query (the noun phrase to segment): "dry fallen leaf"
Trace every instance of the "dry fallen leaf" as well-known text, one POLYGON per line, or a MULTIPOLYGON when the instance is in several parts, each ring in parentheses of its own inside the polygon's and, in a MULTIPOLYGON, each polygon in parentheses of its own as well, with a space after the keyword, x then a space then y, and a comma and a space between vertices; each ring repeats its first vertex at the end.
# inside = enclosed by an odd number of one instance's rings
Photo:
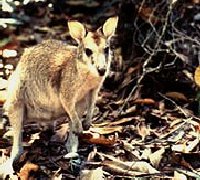
POLYGON ((97 128, 90 128, 90 131, 93 132, 98 133, 103 135, 108 134, 110 134, 116 132, 122 132, 123 128, 122 126, 114 126, 112 127, 97 128))
POLYGON ((21 169, 19 173, 18 174, 19 178, 22 180, 28 180, 29 179, 29 175, 31 171, 35 171, 34 172, 38 171, 39 167, 38 165, 31 163, 27 162, 21 169))
POLYGON ((152 105, 156 104, 155 103, 155 101, 154 100, 149 98, 144 98, 146 99, 138 99, 134 100, 134 103, 139 104, 152 105))
POLYGON ((194 80, 196 84, 200 87, 200 66, 198 66, 195 71, 194 76, 194 80))
POLYGON ((183 144, 176 144, 172 145, 171 149, 176 152, 186 152, 186 147, 185 143, 183 144))
POLYGON ((130 117, 132 118, 124 118, 119 120, 115 120, 115 121, 110 123, 109 125, 111 126, 120 125, 121 124, 130 122, 134 120, 134 118, 130 117))
POLYGON ((35 140, 40 139, 40 132, 38 133, 31 134, 31 135, 30 139, 28 143, 31 144, 35 141, 35 140))
POLYGON ((77 1, 70 0, 72 1, 67 1, 68 6, 69 5, 75 6, 79 6, 83 5, 81 6, 92 7, 98 7, 100 5, 99 2, 95 1, 90 1, 87 3, 83 0, 75 0, 77 1))
POLYGON ((105 179, 104 174, 104 170, 103 172, 102 167, 100 167, 95 170, 82 170, 80 175, 80 179, 83 180, 103 180, 105 179))
POLYGON ((102 162, 103 168, 104 170, 104 168, 110 172, 115 172, 120 174, 133 175, 137 175, 153 173, 157 173, 160 172, 156 170, 156 169, 146 162, 142 161, 136 162, 125 162, 118 160, 114 160, 116 161, 104 161, 102 162))
POLYGON ((86 142, 90 144, 96 144, 105 146, 109 146, 109 147, 113 146, 116 142, 114 138, 112 139, 108 139, 101 137, 97 138, 93 138, 92 134, 84 133, 82 134, 81 134, 79 138, 82 140, 80 141, 86 142))
POLYGON ((8 49, 4 49, 2 55, 4 58, 15 57, 17 56, 17 51, 16 50, 8 49))
POLYGON ((179 152, 188 153, 192 151, 196 146, 197 148, 197 146, 199 143, 199 139, 194 139, 196 140, 187 142, 187 145, 186 143, 182 144, 176 144, 172 145, 172 150, 175 151, 179 152))
POLYGON ((128 163, 130 167, 131 165, 131 169, 137 171, 145 173, 151 173, 149 174, 158 173, 160 172, 158 171, 148 163, 143 161, 139 161, 134 163, 132 162, 127 162, 127 165, 128 163))
POLYGON ((154 153, 150 154, 150 156, 149 156, 151 164, 155 167, 158 168, 161 160, 165 151, 165 147, 163 145, 160 150, 155 151, 154 153))
POLYGON ((141 159, 148 160, 149 160, 149 158, 152 153, 151 148, 145 148, 143 152, 142 151, 141 159))
POLYGON ((118 159, 113 156, 98 152, 97 153, 98 155, 103 156, 109 160, 102 161, 103 169, 104 171, 104 168, 108 170, 108 171, 113 173, 114 172, 126 175, 138 175, 150 173, 156 173, 160 172, 156 170, 156 169, 146 162, 140 161, 125 161, 125 162, 118 159))
POLYGON ((166 92, 165 95, 166 97, 171 98, 175 100, 188 101, 188 100, 184 94, 179 92, 166 92))
POLYGON ((100 164, 102 164, 103 168, 104 171, 113 172, 111 173, 118 174, 129 175, 131 176, 142 175, 143 173, 135 171, 132 171, 129 166, 128 167, 125 163, 117 161, 104 161, 100 164))
POLYGON ((140 155, 140 151, 136 149, 135 148, 133 145, 128 142, 127 142, 123 140, 122 141, 123 145, 123 149, 130 154, 129 159, 130 157, 130 156, 135 160, 140 160, 141 159, 140 155))
POLYGON ((179 173, 176 171, 175 170, 173 180, 187 180, 187 177, 183 174, 179 173))
POLYGON ((149 125, 142 124, 137 126, 138 134, 141 135, 143 141, 147 135, 150 135, 151 130, 149 125))
POLYGON ((180 165, 189 169, 193 169, 190 163, 187 162, 182 155, 183 154, 172 152, 171 157, 171 163, 174 163, 180 165))

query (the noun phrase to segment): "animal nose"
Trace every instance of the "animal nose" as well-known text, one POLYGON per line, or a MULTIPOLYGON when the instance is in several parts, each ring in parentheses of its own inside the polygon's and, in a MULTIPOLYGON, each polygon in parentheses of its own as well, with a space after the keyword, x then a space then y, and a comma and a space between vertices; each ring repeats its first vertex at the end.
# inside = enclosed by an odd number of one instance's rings
POLYGON ((99 69, 98 70, 100 76, 104 76, 105 72, 105 69, 103 68, 99 69))

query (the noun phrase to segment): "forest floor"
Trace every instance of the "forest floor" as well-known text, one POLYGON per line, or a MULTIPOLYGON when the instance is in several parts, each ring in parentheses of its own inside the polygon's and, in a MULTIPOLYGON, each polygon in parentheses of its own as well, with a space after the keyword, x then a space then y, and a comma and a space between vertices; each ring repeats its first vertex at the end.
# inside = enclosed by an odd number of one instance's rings
POLYGON ((23 138, 24 142, 24 152, 14 164, 16 175, 22 179, 74 179, 78 178, 87 180, 94 179, 98 180, 105 179, 164 179, 164 178, 177 180, 192 179, 200 179, 200 117, 199 100, 200 68, 198 68, 200 55, 200 28, 199 24, 200 18, 200 2, 194 0, 179 2, 174 1, 168 4, 163 0, 159 3, 152 1, 135 2, 135 13, 134 17, 127 19, 122 16, 127 13, 121 6, 124 2, 119 0, 105 1, 93 1, 73 0, 56 2, 52 0, 36 1, 2 1, 2 11, 0 11, 0 113, 0 126, 0 147, 2 161, 9 157, 12 144, 10 137, 11 129, 6 116, 3 115, 2 106, 6 99, 5 93, 8 78, 15 68, 24 48, 30 47, 39 43, 45 39, 58 39, 71 44, 75 44, 68 34, 67 19, 75 19, 94 29, 100 26, 108 17, 118 15, 120 20, 118 30, 118 35, 123 41, 118 40, 114 53, 115 57, 112 63, 111 72, 100 92, 90 130, 83 133, 79 138, 80 143, 78 152, 80 159, 67 159, 63 157, 67 152, 64 145, 68 135, 60 140, 59 133, 68 129, 68 124, 63 121, 59 121, 56 126, 50 129, 43 128, 34 123, 24 126, 23 138), (131 46, 127 47, 126 43, 131 41, 131 46), (127 29, 131 34, 126 35, 127 29), (128 30, 129 26, 134 25, 128 30))

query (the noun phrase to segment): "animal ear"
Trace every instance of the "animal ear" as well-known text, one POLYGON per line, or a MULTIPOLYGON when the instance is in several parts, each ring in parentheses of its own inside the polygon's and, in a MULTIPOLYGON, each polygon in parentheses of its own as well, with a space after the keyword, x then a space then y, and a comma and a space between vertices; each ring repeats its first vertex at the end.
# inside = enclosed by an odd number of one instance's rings
POLYGON ((115 29, 117 26, 118 20, 118 16, 114 17, 110 17, 112 18, 107 19, 102 28, 103 35, 107 38, 108 38, 114 34, 115 30, 115 29))
POLYGON ((68 21, 68 25, 70 36, 78 42, 76 43, 80 43, 85 36, 86 34, 86 30, 84 26, 80 23, 76 21, 68 21))

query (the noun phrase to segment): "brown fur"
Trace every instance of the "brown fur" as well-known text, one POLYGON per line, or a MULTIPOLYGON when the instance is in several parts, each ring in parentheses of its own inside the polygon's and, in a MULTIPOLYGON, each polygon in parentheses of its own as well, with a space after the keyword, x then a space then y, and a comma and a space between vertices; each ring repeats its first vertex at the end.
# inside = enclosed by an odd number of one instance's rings
POLYGON ((98 47, 100 45, 101 39, 98 33, 96 31, 93 35, 94 42, 97 44, 98 47))
MULTIPOLYGON (((83 25, 77 22, 70 22, 68 23, 70 34, 80 44, 86 46, 82 49, 89 47, 94 51, 95 64, 91 64, 91 61, 84 55, 87 61, 83 62, 82 56, 78 53, 85 53, 77 50, 81 48, 66 45, 59 41, 55 40, 47 40, 36 46, 26 49, 18 64, 16 69, 9 79, 8 94, 4 108, 13 127, 14 138, 11 158, 6 165, 2 165, 0 168, 0 174, 2 167, 7 170, 7 164, 10 170, 13 161, 19 154, 23 150, 21 141, 22 141, 21 133, 23 123, 32 121, 43 122, 55 121, 57 119, 64 117, 69 117, 69 124, 70 128, 68 140, 66 144, 68 151, 73 154, 76 153, 78 146, 78 134, 82 133, 83 129, 88 129, 92 118, 93 111, 97 96, 107 73, 103 76, 99 76, 97 66, 99 59, 104 58, 104 54, 102 54, 105 43, 114 32, 116 25, 113 21, 117 22, 117 18, 109 18, 104 25, 104 32, 108 37, 107 39, 95 36, 94 34, 95 39, 85 37, 85 30, 83 25), (87 116, 83 123, 81 121, 82 113, 87 109, 87 116), (96 42, 100 43, 98 47, 95 43, 96 42)), ((102 67, 106 67, 106 72, 109 71, 111 57, 109 58, 109 62, 102 67)))

